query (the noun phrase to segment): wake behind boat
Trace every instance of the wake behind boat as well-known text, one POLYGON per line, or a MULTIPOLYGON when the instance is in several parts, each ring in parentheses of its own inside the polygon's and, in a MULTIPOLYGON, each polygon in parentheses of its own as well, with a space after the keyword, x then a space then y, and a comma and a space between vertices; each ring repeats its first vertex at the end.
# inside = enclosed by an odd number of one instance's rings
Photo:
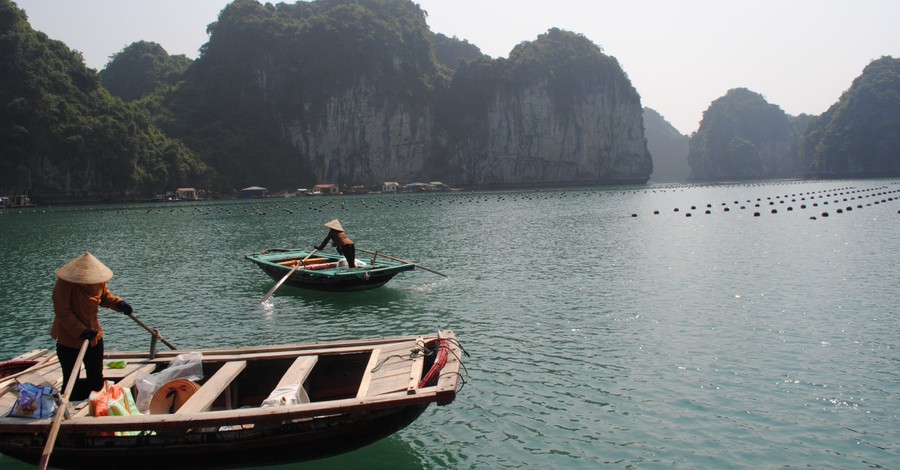
MULTIPOLYGON (((183 401, 158 408, 157 395, 167 398, 169 394, 154 393, 149 415, 92 417, 87 401, 76 403, 71 416, 61 422, 51 460, 52 467, 71 468, 215 468, 296 462, 329 456, 357 449, 394 433, 417 419, 431 402, 446 406, 453 401, 462 383, 460 372, 463 351, 451 330, 431 335, 313 344, 201 350, 203 378, 195 382, 183 401), (262 406, 283 390, 294 388, 297 400, 282 405, 262 406)), ((7 416, 17 400, 13 393, 3 393, 0 404, 0 453, 31 463, 39 462, 53 418, 35 419, 7 416)), ((117 363, 120 369, 103 368, 105 378, 130 389, 143 374, 165 371, 171 360, 189 351, 164 351, 154 355, 138 352, 106 353, 104 364, 117 363)), ((13 359, 17 365, 32 364, 16 374, 18 380, 37 379, 58 387, 63 374, 54 354, 47 350, 36 350, 13 359)), ((16 378, 0 379, 0 390, 6 391, 16 378)))
POLYGON ((342 255, 337 254, 315 253, 301 250, 277 249, 270 249, 254 254, 245 255, 245 259, 252 261, 274 280, 279 281, 291 273, 284 282, 288 285, 300 288, 324 291, 353 291, 371 289, 382 286, 401 272, 415 269, 416 264, 400 261, 383 256, 379 257, 376 251, 369 260, 356 260, 357 267, 351 269, 342 255))

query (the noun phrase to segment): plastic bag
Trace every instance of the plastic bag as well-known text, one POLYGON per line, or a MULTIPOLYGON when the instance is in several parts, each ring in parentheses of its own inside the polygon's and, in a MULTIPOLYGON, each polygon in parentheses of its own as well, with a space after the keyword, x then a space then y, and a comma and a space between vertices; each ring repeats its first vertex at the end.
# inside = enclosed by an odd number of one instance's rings
POLYGON ((299 384, 292 384, 287 386, 277 388, 271 392, 269 396, 262 402, 261 407, 285 406, 298 404, 301 403, 300 396, 300 389, 303 387, 299 384))
MULTIPOLYGON (((90 395, 90 408, 92 416, 132 416, 141 414, 136 405, 131 393, 130 388, 125 388, 110 381, 104 381, 103 388, 99 391, 93 391, 90 395)), ((101 436, 107 436, 114 435, 118 436, 137 435, 141 433, 140 431, 124 431, 126 432, 104 433, 100 433, 101 436)))
POLYGON ((173 380, 181 378, 196 382, 203 378, 202 357, 202 352, 191 352, 176 356, 170 363, 168 367, 162 371, 137 377, 135 384, 137 392, 136 403, 138 410, 142 413, 147 413, 149 409, 151 400, 154 394, 160 387, 173 380))
POLYGON ((17 398, 10 412, 9 416, 39 419, 53 417, 58 407, 57 402, 59 395, 58 391, 54 388, 46 384, 38 385, 27 383, 18 383, 13 386, 13 392, 17 398))
POLYGON ((92 416, 129 416, 141 414, 136 404, 129 388, 124 388, 110 381, 105 381, 103 388, 99 391, 90 392, 90 401, 92 416))

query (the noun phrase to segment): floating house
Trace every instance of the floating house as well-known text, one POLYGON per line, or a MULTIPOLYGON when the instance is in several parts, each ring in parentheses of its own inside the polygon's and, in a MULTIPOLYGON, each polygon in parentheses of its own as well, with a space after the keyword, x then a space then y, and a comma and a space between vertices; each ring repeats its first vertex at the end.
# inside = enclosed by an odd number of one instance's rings
POLYGON ((265 198, 268 194, 267 188, 256 186, 252 186, 245 188, 241 189, 239 197, 243 199, 256 198, 265 198))
POLYGON ((398 182, 383 182, 382 187, 382 192, 385 193, 396 193, 398 190, 399 186, 400 186, 398 182))
POLYGON ((337 195, 341 194, 338 185, 334 184, 316 184, 312 189, 319 191, 325 195, 337 195))
POLYGON ((194 188, 177 188, 176 192, 177 198, 181 200, 194 201, 199 200, 198 191, 194 188))

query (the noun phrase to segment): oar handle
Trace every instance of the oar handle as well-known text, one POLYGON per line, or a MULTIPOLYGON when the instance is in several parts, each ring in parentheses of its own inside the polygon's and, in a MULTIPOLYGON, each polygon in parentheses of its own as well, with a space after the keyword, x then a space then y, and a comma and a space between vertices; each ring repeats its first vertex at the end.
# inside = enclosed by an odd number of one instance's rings
POLYGON ((168 347, 173 350, 178 349, 159 335, 159 330, 155 331, 147 326, 136 317, 132 314, 133 315, 127 315, 146 331, 152 335, 156 337, 168 347))
POLYGON ((409 261, 393 257, 382 253, 359 248, 356 248, 360 251, 390 259, 395 261, 413 265, 419 268, 447 278, 449 278, 449 276, 445 274, 431 269, 426 267, 419 264, 413 263, 409 261))
POLYGON ((66 411, 71 394, 81 369, 83 360, 91 340, 84 340, 70 375, 60 404, 55 414, 51 429, 48 435, 46 443, 41 456, 38 468, 41 470, 46 470, 48 466, 50 457, 58 434, 61 423, 66 411))

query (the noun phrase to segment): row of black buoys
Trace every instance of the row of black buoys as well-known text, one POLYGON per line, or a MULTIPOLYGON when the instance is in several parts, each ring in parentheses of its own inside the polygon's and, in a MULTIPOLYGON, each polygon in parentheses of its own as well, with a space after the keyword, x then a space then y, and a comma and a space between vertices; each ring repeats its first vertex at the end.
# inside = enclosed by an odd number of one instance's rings
MULTIPOLYGON (((882 197, 864 206, 870 206, 895 201, 900 201, 900 196, 895 197, 890 195, 896 193, 900 193, 900 189, 890 189, 886 186, 881 186, 864 189, 860 189, 853 187, 848 187, 833 189, 826 189, 799 194, 801 201, 805 201, 807 196, 811 199, 811 207, 818 207, 820 202, 824 206, 836 205, 860 199, 875 197, 882 197), (851 197, 841 197, 846 195, 851 197), (817 202, 812 202, 818 198, 817 202)), ((780 205, 784 205, 789 197, 791 202, 797 202, 798 193, 787 195, 777 195, 764 197, 769 206, 775 206, 777 200, 780 205)), ((853 210, 852 204, 838 209, 834 213, 842 214, 853 210)), ((758 197, 753 207, 760 208, 763 201, 763 197, 758 197)), ((721 202, 722 212, 729 212, 728 202, 721 202)), ((708 208, 704 213, 709 215, 714 204, 708 203, 704 205, 708 208)), ((784 209, 789 212, 793 212, 794 208, 791 204, 784 209)), ((755 211, 752 216, 759 217, 763 214, 759 211, 755 211)), ((799 209, 808 209, 808 204, 800 204, 799 209)), ((690 205, 691 212, 697 210, 698 205, 690 205)), ((771 214, 778 214, 778 210, 773 207, 770 211, 771 214)), ((821 212, 820 217, 829 217, 828 212, 821 212)), ((692 217, 692 213, 686 210, 685 217, 692 217)), ((677 213, 682 210, 676 206, 672 211, 677 213)), ((860 203, 856 205, 857 210, 865 207, 860 203)), ((660 215, 660 210, 654 210, 653 215, 660 215)), ((746 199, 746 203, 753 203, 752 199, 746 199)), ((741 210, 746 209, 746 205, 740 205, 741 210)), ((739 205, 739 201, 735 200, 733 205, 739 205)), ((632 217, 637 217, 637 214, 632 214, 632 217)), ((816 219, 815 215, 811 219, 816 219)))

